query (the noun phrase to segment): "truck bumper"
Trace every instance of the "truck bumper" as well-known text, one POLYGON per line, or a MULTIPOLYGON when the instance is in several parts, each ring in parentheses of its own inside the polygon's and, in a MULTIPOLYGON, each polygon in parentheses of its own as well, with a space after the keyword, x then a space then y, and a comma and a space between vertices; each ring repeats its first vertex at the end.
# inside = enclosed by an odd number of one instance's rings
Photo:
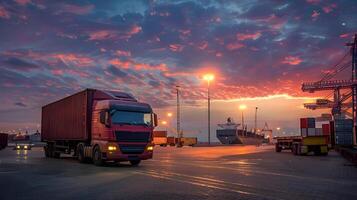
POLYGON ((139 160, 143 160, 152 159, 153 155, 153 152, 145 152, 141 154, 123 154, 119 151, 117 152, 108 152, 104 153, 103 158, 108 161, 122 161, 139 160))

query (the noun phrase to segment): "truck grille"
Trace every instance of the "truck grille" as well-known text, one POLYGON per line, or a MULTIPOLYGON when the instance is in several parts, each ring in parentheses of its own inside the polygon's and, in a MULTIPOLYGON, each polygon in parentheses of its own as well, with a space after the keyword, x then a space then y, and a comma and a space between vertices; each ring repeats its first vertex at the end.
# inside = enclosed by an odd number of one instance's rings
POLYGON ((146 145, 119 145, 120 149, 123 154, 142 154, 144 152, 146 145))
POLYGON ((115 132, 116 140, 119 142, 145 142, 145 143, 149 142, 150 138, 150 132, 135 132, 121 131, 117 131, 115 132))

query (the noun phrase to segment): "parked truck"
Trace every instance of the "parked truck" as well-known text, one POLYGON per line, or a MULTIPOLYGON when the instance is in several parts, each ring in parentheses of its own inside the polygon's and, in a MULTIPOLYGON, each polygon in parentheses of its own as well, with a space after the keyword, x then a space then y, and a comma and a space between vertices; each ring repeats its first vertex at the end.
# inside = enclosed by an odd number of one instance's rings
POLYGON ((154 131, 153 134, 153 142, 155 145, 166 146, 167 146, 167 131, 154 131))
POLYGON ((305 155, 311 152, 312 152, 316 155, 328 155, 328 136, 322 135, 318 135, 320 136, 293 136, 279 137, 275 137, 276 141, 275 148, 276 152, 280 152, 283 150, 291 150, 294 155, 305 155))
POLYGON ((138 165, 142 160, 151 159, 153 155, 153 130, 157 123, 157 116, 154 114, 150 105, 145 103, 139 102, 132 96, 126 93, 115 91, 108 91, 92 89, 87 89, 42 107, 41 141, 46 143, 44 150, 46 157, 58 158, 62 154, 71 154, 76 157, 81 162, 88 162, 92 161, 95 165, 103 165, 105 161, 113 161, 115 162, 128 161, 133 165, 138 165))
POLYGON ((180 138, 175 138, 177 139, 176 143, 181 145, 182 146, 193 146, 197 144, 197 138, 195 137, 184 137, 180 138))
POLYGON ((1 150, 7 147, 8 143, 8 134, 4 133, 0 133, 0 150, 1 150))

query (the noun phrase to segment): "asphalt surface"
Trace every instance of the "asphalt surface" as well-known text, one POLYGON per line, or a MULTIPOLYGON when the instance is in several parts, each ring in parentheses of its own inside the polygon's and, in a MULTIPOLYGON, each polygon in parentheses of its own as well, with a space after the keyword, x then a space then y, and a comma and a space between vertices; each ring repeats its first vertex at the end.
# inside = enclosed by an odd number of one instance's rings
POLYGON ((230 147, 187 147, 179 149, 172 147, 155 147, 155 154, 154 159, 142 162, 140 166, 133 167, 126 163, 97 167, 91 164, 81 164, 72 158, 50 159, 44 157, 42 148, 34 148, 29 151, 19 151, 8 149, 0 151, 0 200, 16 199, 136 199, 251 199, 357 199, 357 168, 334 152, 330 152, 329 156, 294 156, 289 152, 275 153, 272 146, 232 146, 230 147))

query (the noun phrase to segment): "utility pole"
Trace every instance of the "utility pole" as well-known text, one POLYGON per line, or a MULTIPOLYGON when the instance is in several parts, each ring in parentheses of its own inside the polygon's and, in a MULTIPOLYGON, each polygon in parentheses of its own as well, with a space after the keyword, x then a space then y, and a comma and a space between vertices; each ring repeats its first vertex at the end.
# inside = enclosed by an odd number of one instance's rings
POLYGON ((257 117, 258 107, 256 107, 255 110, 255 119, 254 132, 256 135, 257 131, 257 117))
MULTIPOLYGON (((353 125, 353 135, 354 145, 357 145, 357 86, 355 85, 353 86, 352 87, 352 107, 353 125)), ((355 34, 353 43, 347 43, 347 46, 351 46, 352 62, 352 81, 356 81, 357 79, 357 34, 355 34)))
POLYGON ((180 127, 180 86, 177 85, 176 88, 177 104, 177 129, 176 127, 177 131, 177 135, 178 141, 177 147, 181 147, 182 145, 181 146, 181 141, 182 135, 180 127))

